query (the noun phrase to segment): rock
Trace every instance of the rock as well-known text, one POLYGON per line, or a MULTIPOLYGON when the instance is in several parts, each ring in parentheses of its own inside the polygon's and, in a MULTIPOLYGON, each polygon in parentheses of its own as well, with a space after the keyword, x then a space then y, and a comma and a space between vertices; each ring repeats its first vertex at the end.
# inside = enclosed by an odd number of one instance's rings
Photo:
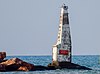
POLYGON ((0 65, 0 72, 2 72, 7 71, 5 69, 5 65, 1 64, 0 65))
POLYGON ((48 68, 52 68, 55 69, 53 68, 58 69, 65 69, 63 68, 70 69, 78 69, 89 70, 93 70, 84 66, 80 66, 80 65, 68 62, 53 62, 49 64, 48 67, 48 68))
POLYGON ((32 71, 34 70, 34 65, 23 61, 22 62, 18 70, 19 70, 25 71, 26 68, 26 71, 32 71), (22 70, 22 68, 23 68, 23 69, 22 70))
POLYGON ((6 65, 5 70, 6 71, 17 71, 20 66, 21 65, 13 64, 9 64, 11 65, 6 65))
POLYGON ((18 69, 18 71, 29 71, 27 67, 24 66, 20 66, 18 69))
POLYGON ((5 66, 6 71, 30 71, 34 70, 34 65, 26 62, 18 58, 13 58, 11 59, 1 63, 2 65, 6 65, 5 66))
POLYGON ((48 65, 48 66, 34 65, 26 62, 18 58, 14 58, 7 60, 3 60, 6 56, 6 53, 3 52, 1 53, 0 54, 1 55, 0 58, 2 61, 1 60, 0 67, 0 72, 3 71, 3 72, 10 71, 31 71, 44 70, 49 70, 62 69, 66 68, 67 69, 78 69, 91 70, 91 69, 84 66, 80 66, 80 65, 68 62, 53 62, 49 64, 48 65))
POLYGON ((51 62, 53 63, 48 64, 48 66, 46 67, 53 69, 60 69, 59 63, 55 61, 51 62))
POLYGON ((22 64, 23 61, 17 58, 13 58, 11 59, 6 61, 1 63, 1 64, 5 64, 6 66, 10 65, 15 64, 19 65, 22 64))
POLYGON ((0 62, 2 62, 6 56, 6 52, 0 52, 0 62))
POLYGON ((39 65, 35 65, 34 68, 35 72, 37 70, 48 70, 48 68, 44 66, 39 65))
POLYGON ((62 68, 73 69, 78 69, 89 70, 93 70, 89 68, 84 66, 80 66, 80 65, 68 62, 59 62, 59 66, 62 68))

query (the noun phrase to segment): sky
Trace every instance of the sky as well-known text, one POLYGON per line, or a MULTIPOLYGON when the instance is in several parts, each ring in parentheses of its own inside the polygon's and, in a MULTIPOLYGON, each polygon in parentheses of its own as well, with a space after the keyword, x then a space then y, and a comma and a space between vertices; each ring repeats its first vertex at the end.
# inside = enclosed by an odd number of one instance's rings
POLYGON ((0 0, 0 52, 4 51, 6 52, 8 56, 13 55, 52 55, 52 46, 56 43, 58 30, 60 13, 60 8, 64 2, 68 7, 69 13, 69 17, 70 27, 72 39, 72 55, 100 55, 100 0, 0 0))

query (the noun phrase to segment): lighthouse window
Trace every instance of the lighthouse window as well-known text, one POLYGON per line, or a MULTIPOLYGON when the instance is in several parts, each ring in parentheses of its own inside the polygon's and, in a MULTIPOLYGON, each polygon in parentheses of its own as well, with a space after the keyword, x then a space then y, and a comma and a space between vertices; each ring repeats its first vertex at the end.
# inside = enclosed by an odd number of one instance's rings
POLYGON ((61 26, 58 27, 61 28, 61 26))
POLYGON ((60 36, 57 37, 60 38, 60 36))

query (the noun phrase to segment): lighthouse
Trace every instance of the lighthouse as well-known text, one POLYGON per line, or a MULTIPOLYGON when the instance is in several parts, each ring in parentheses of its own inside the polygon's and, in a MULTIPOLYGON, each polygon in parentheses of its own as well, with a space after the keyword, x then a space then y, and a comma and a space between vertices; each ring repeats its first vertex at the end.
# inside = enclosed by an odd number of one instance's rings
POLYGON ((70 28, 69 23, 68 10, 68 5, 67 7, 64 3, 61 8, 60 16, 60 20, 58 34, 57 41, 55 45, 53 45, 52 50, 52 58, 53 62, 71 62, 71 47, 72 49, 71 45, 71 41, 70 28))
POLYGON ((78 65, 79 64, 72 63, 71 59, 72 53, 71 55, 72 51, 71 53, 72 46, 71 43, 72 45, 71 41, 70 28, 69 24, 68 9, 68 5, 67 7, 64 3, 61 8, 60 16, 60 20, 58 33, 57 42, 53 45, 52 50, 52 63, 49 63, 48 66, 49 69, 54 69, 52 70, 57 69, 64 69, 62 68, 69 69, 78 69, 89 70, 93 70, 87 67, 78 65))

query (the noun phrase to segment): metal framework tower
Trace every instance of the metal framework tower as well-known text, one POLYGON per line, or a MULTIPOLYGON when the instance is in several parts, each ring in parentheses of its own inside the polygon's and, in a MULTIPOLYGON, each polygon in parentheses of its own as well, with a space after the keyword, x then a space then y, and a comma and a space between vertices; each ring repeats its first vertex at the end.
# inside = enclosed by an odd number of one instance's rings
POLYGON ((53 52, 52 54, 53 58, 52 56, 53 62, 71 62, 71 39, 70 30, 69 23, 68 10, 68 6, 64 6, 66 5, 64 3, 61 8, 60 21, 58 35, 57 41, 55 45, 53 45, 53 51, 52 49, 53 52))

